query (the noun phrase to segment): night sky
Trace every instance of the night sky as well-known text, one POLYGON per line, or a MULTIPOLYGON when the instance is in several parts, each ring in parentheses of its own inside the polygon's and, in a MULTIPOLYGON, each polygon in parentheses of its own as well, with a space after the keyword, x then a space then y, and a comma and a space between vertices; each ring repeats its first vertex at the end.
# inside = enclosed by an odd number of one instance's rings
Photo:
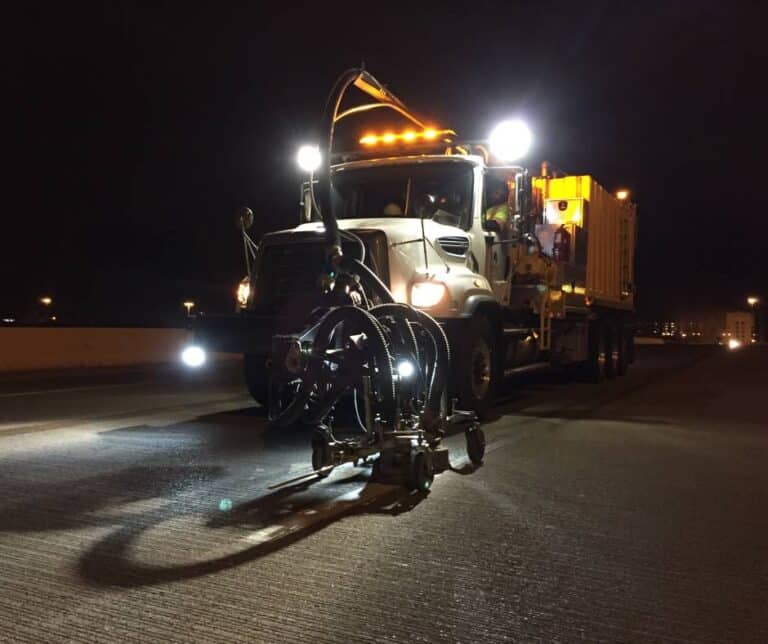
POLYGON ((328 3, 32 3, 5 15, 4 104, 12 110, 5 120, 6 175, 1 260, 0 314, 23 317, 40 294, 52 294, 64 322, 168 323, 181 313, 180 301, 192 297, 206 310, 231 309, 234 284, 244 275, 242 247, 232 216, 238 206, 251 206, 261 232, 294 223, 300 177, 294 166, 295 148, 310 137, 336 75, 361 62, 418 112, 467 137, 483 138, 501 117, 523 116, 535 134, 530 168, 545 158, 569 173, 592 173, 606 188, 630 187, 638 203, 640 223, 639 278, 641 315, 648 317, 742 304, 747 292, 768 296, 768 232, 766 146, 767 15, 757 2, 474 2, 456 4, 328 3))

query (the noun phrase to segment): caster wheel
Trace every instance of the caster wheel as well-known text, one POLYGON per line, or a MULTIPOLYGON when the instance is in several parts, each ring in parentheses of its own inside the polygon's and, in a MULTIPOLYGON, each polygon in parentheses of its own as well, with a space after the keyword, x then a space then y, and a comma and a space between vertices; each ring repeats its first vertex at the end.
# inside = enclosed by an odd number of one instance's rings
POLYGON ((413 457, 410 464, 410 468, 406 483, 409 490, 416 491, 428 491, 433 483, 434 475, 432 465, 427 453, 423 451, 419 451, 413 457))
POLYGON ((475 465, 481 464, 483 460, 485 452, 485 438, 483 430, 478 428, 466 431, 466 443, 468 456, 471 462, 475 465))
MULTIPOLYGON (((317 471, 331 464, 331 456, 329 447, 322 438, 317 440, 313 441, 312 452, 312 466, 315 471, 317 471)), ((332 470, 328 470, 323 472, 317 472, 317 475, 321 478, 325 478, 330 474, 332 470)))

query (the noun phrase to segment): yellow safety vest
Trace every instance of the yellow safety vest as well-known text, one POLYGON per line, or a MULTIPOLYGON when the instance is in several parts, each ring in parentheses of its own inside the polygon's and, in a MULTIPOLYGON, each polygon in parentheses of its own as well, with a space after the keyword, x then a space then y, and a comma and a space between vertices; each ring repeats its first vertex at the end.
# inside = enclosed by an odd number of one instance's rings
POLYGON ((494 220, 502 224, 508 224, 510 217, 510 210, 508 204, 498 204, 500 205, 493 206, 486 211, 486 221, 494 220))

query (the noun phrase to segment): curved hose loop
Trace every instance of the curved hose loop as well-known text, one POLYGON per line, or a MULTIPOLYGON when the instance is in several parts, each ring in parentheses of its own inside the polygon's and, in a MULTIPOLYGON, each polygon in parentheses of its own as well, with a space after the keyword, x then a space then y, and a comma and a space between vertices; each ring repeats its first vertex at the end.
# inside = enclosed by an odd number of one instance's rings
POLYGON ((395 313, 403 316, 406 320, 420 324, 433 340, 435 347, 435 363, 428 389, 426 407, 434 415, 440 415, 443 394, 447 385, 450 365, 450 347, 444 331, 434 318, 416 308, 403 304, 384 304, 371 309, 371 313, 375 315, 379 314, 386 315, 395 313))
POLYGON ((321 379, 325 363, 325 352, 330 345, 337 327, 343 323, 349 323, 357 330, 366 333, 371 353, 380 371, 376 378, 382 385, 378 388, 383 397, 382 406, 385 417, 394 419, 395 405, 395 387, 392 369, 392 360, 384 334, 377 320, 365 310, 352 306, 344 306, 333 309, 327 313, 318 325, 313 348, 296 397, 274 421, 280 425, 288 425, 298 421, 302 414, 314 388, 321 379))
POLYGON ((331 248, 335 247, 340 250, 341 242, 338 224, 332 208, 332 191, 330 166, 333 144, 335 119, 345 92, 360 74, 362 70, 358 68, 351 68, 342 73, 336 81, 326 101, 321 123, 321 135, 324 140, 325 153, 322 158, 320 170, 318 174, 320 203, 320 213, 325 229, 326 244, 331 248))
POLYGON ((365 246, 361 238, 356 234, 350 231, 341 229, 339 231, 341 237, 353 242, 358 246, 359 255, 356 259, 360 262, 364 264, 366 256, 365 246))
POLYGON ((341 268, 348 271, 355 271, 360 275, 362 283, 365 288, 375 292, 384 303, 395 303, 394 297, 387 286, 381 280, 370 268, 358 260, 346 256, 342 256, 340 264, 341 268))
POLYGON ((372 307, 369 311, 372 315, 378 319, 387 316, 391 316, 394 320, 403 339, 407 345, 407 351, 413 355, 420 364, 420 353, 417 341, 412 327, 410 326, 409 321, 415 321, 415 316, 409 315, 410 307, 400 303, 388 303, 372 307))
POLYGON ((441 410, 442 398, 448 384, 450 365, 450 346, 446 335, 443 329, 433 317, 426 313, 417 309, 412 309, 417 313, 418 321, 434 340, 436 347, 436 366, 432 380, 428 410, 439 416, 441 410))

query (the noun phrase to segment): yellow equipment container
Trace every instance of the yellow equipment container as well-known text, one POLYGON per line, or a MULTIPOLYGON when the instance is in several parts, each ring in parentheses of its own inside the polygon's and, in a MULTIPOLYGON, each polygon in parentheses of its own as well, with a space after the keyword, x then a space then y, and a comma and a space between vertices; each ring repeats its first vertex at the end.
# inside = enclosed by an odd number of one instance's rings
MULTIPOLYGON (((586 234, 580 237, 586 245, 586 268, 585 283, 576 285, 585 287, 585 295, 595 305, 630 310, 634 308, 635 277, 634 272, 634 259, 636 239, 636 208, 634 204, 620 200, 603 188, 589 175, 580 175, 555 178, 536 178, 533 182, 543 201, 545 219, 550 223, 583 228, 586 234)), ((583 249, 576 249, 572 256, 583 257, 583 249)))

